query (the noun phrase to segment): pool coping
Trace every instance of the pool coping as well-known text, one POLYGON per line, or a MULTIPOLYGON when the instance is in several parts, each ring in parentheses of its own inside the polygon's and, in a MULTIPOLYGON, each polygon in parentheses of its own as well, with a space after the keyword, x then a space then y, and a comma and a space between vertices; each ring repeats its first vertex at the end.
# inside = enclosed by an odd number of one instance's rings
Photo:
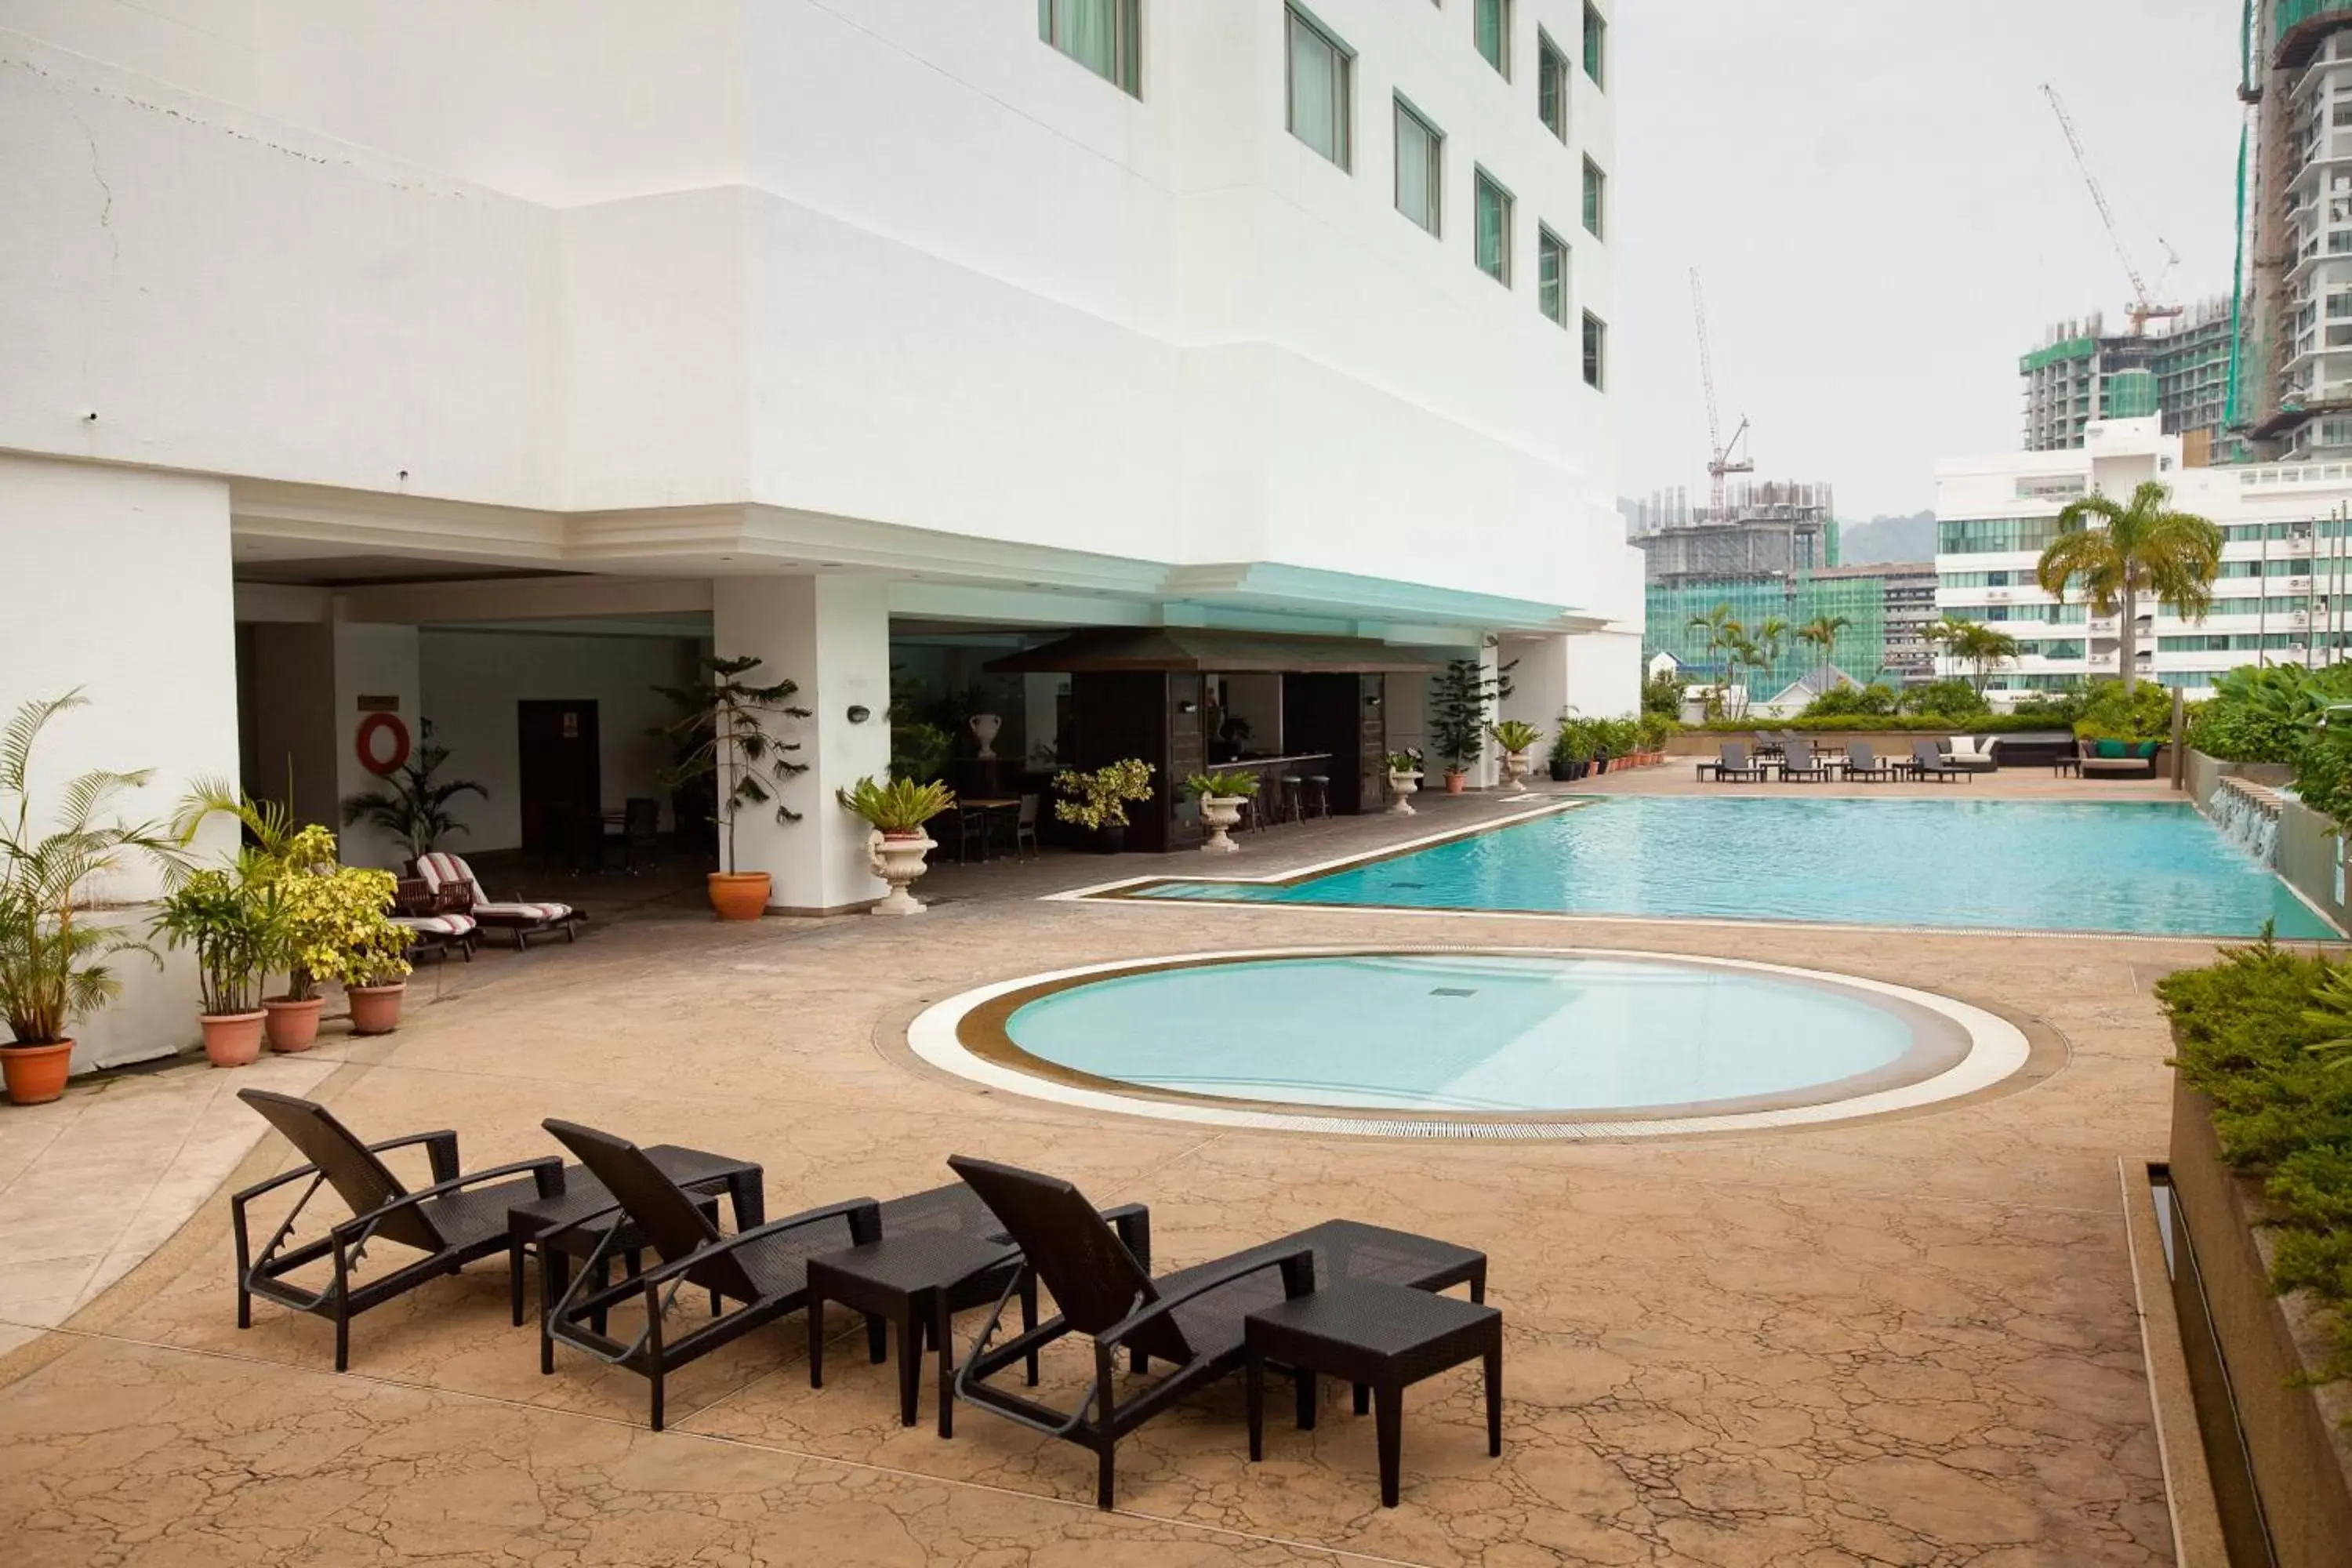
MULTIPOLYGON (((1906 1113, 1979 1097, 2006 1086, 2022 1089, 2048 1075, 2026 1072, 2039 1053, 2025 1029, 1998 1014, 1956 999, 1859 975, 1735 958, 1610 948, 1384 944, 1218 950, 1117 960, 1024 975, 969 989, 922 1009, 906 1026, 906 1045, 916 1058, 950 1076, 991 1089, 1076 1107, 1202 1124, 1328 1134, 1430 1139, 1579 1141, 1770 1131, 1906 1113), (1056 1068, 1010 1047, 1022 1062, 988 1047, 984 1032, 1024 1001, 1052 988, 1132 973, 1249 960, 1369 955, 1437 955, 1590 958, 1772 974, 1830 989, 1843 989, 1941 1018, 1969 1042, 1957 1059, 1930 1075, 1839 1098, 1762 1108, 1722 1109, 1746 1102, 1716 1102, 1703 1114, 1676 1108, 1514 1112, 1399 1111, 1234 1100, 1133 1085, 1056 1068), (982 1037, 979 1049, 966 1033, 967 1019, 982 1037)), ((1797 1093, 1814 1095, 1832 1086, 1813 1085, 1797 1093)))
MULTIPOLYGON (((1841 933, 1894 932, 1920 935, 2156 942, 2185 942, 2238 943, 2259 940, 2253 932, 2157 932, 1999 926, 1953 926, 1807 920, 1758 916, 1645 914, 1528 908, 1450 908, 1348 901, 1276 902, 1244 899, 1150 898, 1150 889, 1175 886, 1236 886, 1286 888, 1615 799, 1634 797, 1595 795, 1550 798, 1546 805, 1422 837, 1361 854, 1340 857, 1265 876, 1146 874, 1043 895, 1043 901, 1085 902, 1138 908, 1188 908, 1312 911, 1469 919, 1540 920, 1564 922, 1781 929, 1841 933)), ((2264 870, 2335 934, 2277 938, 2281 943, 2341 946, 2352 942, 2352 936, 2292 882, 2271 868, 2264 870)), ((2147 801, 2110 803, 2021 802, 2017 804, 2122 804, 2185 808, 2211 826, 2191 802, 2147 801)))

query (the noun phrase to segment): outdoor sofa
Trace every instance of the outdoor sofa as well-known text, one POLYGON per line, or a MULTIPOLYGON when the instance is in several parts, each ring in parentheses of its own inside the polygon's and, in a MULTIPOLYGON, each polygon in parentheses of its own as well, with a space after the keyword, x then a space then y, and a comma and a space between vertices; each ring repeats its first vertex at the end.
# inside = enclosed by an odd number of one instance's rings
POLYGON ((2117 740, 2083 740, 2078 741, 2079 765, 2083 776, 2137 777, 2156 778, 2158 771, 2157 759, 2160 742, 2153 741, 2133 742, 2117 740))

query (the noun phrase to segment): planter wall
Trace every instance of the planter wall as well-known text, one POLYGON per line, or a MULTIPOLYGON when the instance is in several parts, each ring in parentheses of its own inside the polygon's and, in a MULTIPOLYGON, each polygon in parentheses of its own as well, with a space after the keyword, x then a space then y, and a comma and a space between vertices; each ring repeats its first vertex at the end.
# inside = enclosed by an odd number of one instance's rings
POLYGON ((2290 764, 2267 763, 2243 763, 2215 758, 2191 748, 2188 754, 2186 771, 2187 790, 2201 810, 2209 806, 2212 796, 2223 779, 2239 776, 2250 783, 2279 787, 2292 784, 2294 772, 2290 764))
POLYGON ((2213 1452, 2216 1427, 2208 1420, 2204 1430, 2218 1480, 2225 1467, 2251 1467, 2280 1568, 2331 1568, 2345 1562, 2345 1543, 2352 1541, 2352 1436, 2341 1423, 2352 1407, 2352 1389, 2342 1383, 2297 1387, 2296 1381, 2323 1353, 2303 1302, 2270 1295, 2266 1247, 2252 1222, 2263 1211, 2259 1185, 2224 1164, 2211 1121, 2210 1100, 2176 1080, 2169 1160, 2174 1193, 2202 1275, 2205 1304, 2235 1397, 2246 1458, 2213 1452))
POLYGON ((2275 870, 2342 928, 2352 922, 2352 908, 2336 896, 2336 868, 2347 843, 2333 832, 2331 819, 2294 801, 2282 801, 2275 870))

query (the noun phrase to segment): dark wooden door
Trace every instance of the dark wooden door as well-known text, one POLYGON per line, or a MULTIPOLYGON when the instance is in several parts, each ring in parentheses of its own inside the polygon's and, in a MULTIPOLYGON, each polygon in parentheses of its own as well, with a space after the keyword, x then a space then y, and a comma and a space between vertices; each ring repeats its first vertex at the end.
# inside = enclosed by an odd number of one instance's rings
POLYGON ((569 855, 595 848, 601 831, 601 772, 599 763, 598 708, 595 700, 519 700, 518 705, 518 795, 523 847, 545 855, 569 855))

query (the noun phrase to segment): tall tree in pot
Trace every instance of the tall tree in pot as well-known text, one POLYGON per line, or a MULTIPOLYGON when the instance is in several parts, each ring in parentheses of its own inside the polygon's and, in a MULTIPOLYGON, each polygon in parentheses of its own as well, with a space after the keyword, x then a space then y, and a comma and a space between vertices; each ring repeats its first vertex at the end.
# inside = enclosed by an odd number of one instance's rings
POLYGON ((92 917, 103 881, 131 858, 148 858, 170 872, 178 867, 178 846, 155 825, 126 826, 111 818, 117 799, 148 782, 149 773, 92 771, 64 784, 50 813, 37 818, 27 786, 33 754, 43 728, 59 713, 87 704, 77 691, 60 698, 26 702, 0 732, 0 1016, 9 1029, 0 1055, 9 1098, 20 1105, 53 1100, 63 1091, 75 1043, 69 1029, 119 995, 121 984, 110 960, 132 952, 160 963, 147 945, 124 930, 92 917))
POLYGON ((1499 699, 1509 694, 1508 664, 1489 676, 1479 658, 1454 658, 1433 682, 1430 730, 1433 748, 1445 763, 1445 787, 1448 794, 1460 794, 1465 786, 1467 773, 1483 752, 1488 725, 1499 699))
POLYGON ((792 759, 801 745, 770 736, 766 726, 776 718, 808 719, 813 710, 791 705, 798 686, 789 679, 761 685, 752 678, 761 661, 751 655, 730 658, 703 656, 701 680, 692 687, 655 689, 680 707, 680 717, 657 731, 674 744, 677 760, 659 775, 664 787, 675 790, 696 780, 714 777, 722 855, 721 869, 709 875, 709 892, 715 912, 723 920, 752 920, 765 911, 772 888, 771 874, 737 869, 736 821, 743 808, 772 806, 779 825, 798 821, 801 815, 782 801, 782 785, 808 766, 792 759))

